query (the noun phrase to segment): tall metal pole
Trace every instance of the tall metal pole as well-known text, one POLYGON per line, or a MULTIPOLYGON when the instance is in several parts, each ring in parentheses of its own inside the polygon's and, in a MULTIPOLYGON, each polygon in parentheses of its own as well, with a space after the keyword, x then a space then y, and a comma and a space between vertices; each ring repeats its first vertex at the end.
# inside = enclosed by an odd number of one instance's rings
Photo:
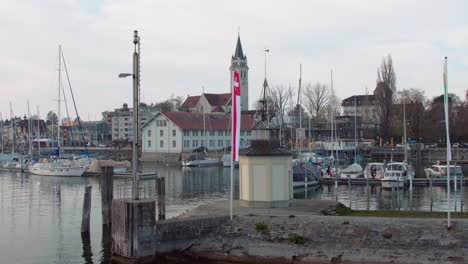
POLYGON ((302 115, 301 98, 301 87, 302 69, 302 64, 300 64, 300 74, 298 92, 298 104, 297 102, 300 111, 299 122, 300 127, 299 131, 300 135, 299 137, 299 141, 298 156, 300 160, 301 158, 301 148, 302 130, 302 115))
POLYGON ((10 125, 12 137, 12 147, 11 154, 14 155, 15 153, 15 130, 13 114, 12 105, 10 101, 10 125))
POLYGON ((132 173, 133 180, 132 189, 132 195, 134 200, 139 200, 138 175, 138 156, 139 134, 139 123, 138 125, 139 117, 139 53, 136 51, 139 50, 140 40, 137 29, 135 30, 133 44, 134 42, 133 65, 133 133, 133 138, 132 173))
POLYGON ((445 57, 444 77, 444 101, 446 129, 446 153, 447 165, 446 169, 447 181, 447 228, 451 228, 451 210, 450 205, 451 207, 450 198, 450 168, 451 152, 449 128, 449 120, 448 109, 449 111, 448 104, 449 104, 448 97, 448 78, 447 61, 447 57, 445 57))
POLYGON ((3 116, 1 112, 0 113, 0 129, 1 133, 0 131, 1 142, 2 146, 1 145, 2 157, 4 154, 4 144, 3 129, 3 116))
POLYGON ((406 98, 403 98, 403 117, 404 135, 404 141, 402 145, 403 145, 404 149, 404 162, 408 162, 407 149, 407 145, 406 145, 407 140, 406 127, 406 112, 405 108, 406 102, 406 98))
POLYGON ((61 91, 61 47, 59 44, 59 60, 58 79, 58 106, 57 125, 57 137, 58 155, 61 156, 60 143, 60 119, 61 113, 60 109, 61 91))

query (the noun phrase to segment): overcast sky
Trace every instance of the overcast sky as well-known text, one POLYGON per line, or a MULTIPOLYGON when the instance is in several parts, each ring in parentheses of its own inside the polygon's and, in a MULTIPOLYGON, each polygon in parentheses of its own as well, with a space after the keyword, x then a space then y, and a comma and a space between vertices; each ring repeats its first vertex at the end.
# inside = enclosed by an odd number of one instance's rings
POLYGON ((249 71, 249 100, 251 105, 259 96, 264 74, 264 48, 270 49, 267 59, 267 73, 270 85, 292 85, 297 88, 300 62, 303 69, 303 82, 330 82, 330 69, 333 69, 336 94, 342 99, 355 94, 365 94, 366 86, 371 94, 376 84, 376 70, 384 56, 391 53, 396 71, 398 89, 422 88, 429 99, 443 92, 442 80, 443 56, 449 56, 449 91, 463 97, 468 87, 468 1, 413 1, 407 0, 377 1, 373 0, 347 1, 231 1, 211 0, 201 1, 105 0, 3 0, 0 12, 0 30, 2 34, 0 73, 0 112, 9 117, 9 101, 16 116, 26 113, 28 99, 34 114, 38 105, 42 116, 50 110, 56 111, 57 85, 58 45, 62 45, 80 115, 84 119, 100 119, 102 111, 114 109, 126 102, 131 103, 131 79, 118 79, 118 73, 132 71, 132 30, 137 29, 141 34, 142 101, 149 103, 165 100, 172 95, 181 96, 200 94, 204 85, 206 93, 229 92, 229 73, 230 59, 234 51, 239 27, 243 48, 248 57, 249 71))

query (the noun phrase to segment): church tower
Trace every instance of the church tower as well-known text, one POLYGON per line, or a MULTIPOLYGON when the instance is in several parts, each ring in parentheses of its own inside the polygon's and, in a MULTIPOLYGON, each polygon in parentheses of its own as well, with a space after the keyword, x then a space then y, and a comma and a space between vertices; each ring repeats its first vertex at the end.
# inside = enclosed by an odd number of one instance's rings
POLYGON ((230 84, 232 94, 233 82, 234 72, 238 72, 240 76, 241 92, 241 110, 249 110, 248 99, 248 71, 249 69, 247 65, 247 57, 244 55, 239 34, 238 37, 235 52, 231 59, 231 64, 230 69, 231 79, 230 84))

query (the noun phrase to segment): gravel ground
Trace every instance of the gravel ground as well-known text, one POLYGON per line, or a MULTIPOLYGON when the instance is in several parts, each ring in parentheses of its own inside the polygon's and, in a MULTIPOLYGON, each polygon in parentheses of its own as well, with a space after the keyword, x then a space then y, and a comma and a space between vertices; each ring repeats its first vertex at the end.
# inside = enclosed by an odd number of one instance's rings
MULTIPOLYGON (((325 209, 330 210, 336 203, 329 201, 295 201, 292 207, 272 209, 247 209, 234 206, 236 218, 219 227, 207 237, 198 239, 183 253, 191 256, 213 260, 232 261, 244 263, 468 263, 468 220, 454 220, 452 229, 448 232, 445 219, 410 219, 363 217, 323 216, 320 212, 325 209), (255 228, 258 223, 263 223, 265 228, 259 231, 255 228)), ((221 202, 200 207, 180 217, 188 217, 226 214, 226 202, 221 202)))

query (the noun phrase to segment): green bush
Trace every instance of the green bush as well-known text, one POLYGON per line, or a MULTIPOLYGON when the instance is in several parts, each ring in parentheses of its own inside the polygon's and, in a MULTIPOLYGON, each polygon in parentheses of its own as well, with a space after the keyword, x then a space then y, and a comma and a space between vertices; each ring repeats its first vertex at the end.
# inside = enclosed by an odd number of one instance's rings
POLYGON ((341 203, 339 203, 336 209, 336 211, 337 215, 342 216, 348 215, 352 214, 353 210, 347 207, 341 203))
POLYGON ((256 223, 255 226, 255 230, 258 232, 263 233, 267 233, 268 231, 268 227, 265 223, 261 222, 262 223, 256 223))
POLYGON ((291 234, 289 234, 289 236, 288 241, 295 244, 304 244, 305 242, 305 241, 304 237, 295 233, 291 234))
POLYGON ((295 215, 289 215, 289 218, 295 218, 295 215))
POLYGON ((346 225, 350 224, 350 222, 349 221, 345 221, 341 224, 346 225))
POLYGON ((392 234, 388 233, 381 235, 384 237, 382 238, 389 239, 390 239, 394 236, 392 234))

